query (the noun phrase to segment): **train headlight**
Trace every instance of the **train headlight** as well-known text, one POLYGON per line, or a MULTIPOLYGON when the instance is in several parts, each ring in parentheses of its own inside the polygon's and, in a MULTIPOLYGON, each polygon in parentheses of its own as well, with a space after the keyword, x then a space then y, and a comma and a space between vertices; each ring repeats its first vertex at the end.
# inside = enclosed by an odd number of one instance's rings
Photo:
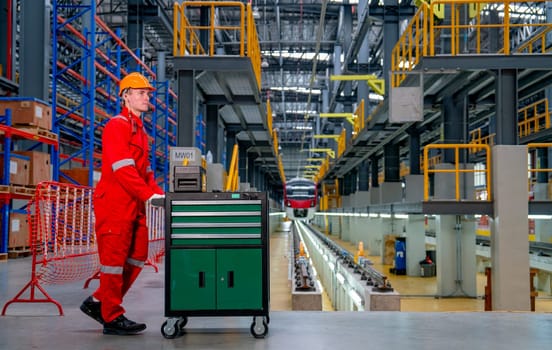
POLYGON ((315 207, 315 202, 313 199, 310 203, 311 208, 312 207, 315 207))
POLYGON ((291 206, 291 202, 289 200, 287 201, 286 202, 286 206, 289 206, 287 207, 291 206))

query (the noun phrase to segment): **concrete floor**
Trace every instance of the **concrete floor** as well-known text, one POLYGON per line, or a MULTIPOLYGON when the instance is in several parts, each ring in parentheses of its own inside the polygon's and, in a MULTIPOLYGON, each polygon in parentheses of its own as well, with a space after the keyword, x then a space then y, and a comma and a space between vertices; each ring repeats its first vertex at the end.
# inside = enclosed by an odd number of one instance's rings
MULTIPOLYGON (((185 335, 175 339, 165 339, 159 330, 165 320, 163 308, 164 265, 160 265, 160 270, 157 274, 151 267, 146 268, 125 300, 128 318, 148 324, 147 330, 140 335, 123 337, 103 335, 99 324, 82 314, 78 307, 91 291, 83 289, 83 282, 60 285, 45 285, 46 291, 62 304, 65 316, 60 317, 54 304, 10 304, 6 316, 0 317, 0 349, 96 349, 172 349, 177 348, 208 349, 345 349, 358 346, 387 349, 499 349, 548 348, 552 342, 552 314, 548 313, 418 312, 312 312, 274 311, 270 313, 269 334, 263 339, 255 339, 250 333, 251 317, 197 317, 189 319, 185 335)), ((31 258, 20 258, 0 263, 0 306, 15 295, 29 279, 31 258)), ((91 289, 97 285, 94 280, 91 289)))

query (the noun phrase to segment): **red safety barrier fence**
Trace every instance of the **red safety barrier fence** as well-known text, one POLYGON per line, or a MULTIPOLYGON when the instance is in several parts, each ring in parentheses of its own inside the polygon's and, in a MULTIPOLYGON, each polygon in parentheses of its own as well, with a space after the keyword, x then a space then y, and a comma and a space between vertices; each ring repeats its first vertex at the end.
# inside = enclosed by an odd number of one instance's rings
MULTIPOLYGON (((84 288, 86 288, 91 280, 98 278, 100 267, 94 228, 93 199, 93 189, 89 187, 55 182, 42 182, 37 185, 35 194, 28 207, 28 219, 30 231, 30 245, 32 256, 31 278, 29 282, 18 292, 16 296, 5 304, 2 311, 3 316, 11 303, 54 303, 58 308, 59 314, 63 316, 63 310, 61 304, 50 296, 43 288, 42 284, 59 284, 81 280, 87 278, 84 288), (42 297, 36 296, 38 292, 42 293, 42 297)), ((150 241, 148 263, 158 271, 157 263, 164 254, 164 208, 147 205, 147 216, 150 241)))
POLYGON ((147 202, 146 207, 146 217, 149 234, 149 242, 148 259, 146 263, 154 268, 157 273, 159 269, 157 264, 165 253, 165 243, 164 239, 165 227, 165 211, 163 207, 154 206, 147 202))
POLYGON ((30 245, 32 257, 31 279, 16 296, 5 304, 1 314, 4 315, 9 305, 16 302, 27 303, 53 303, 58 307, 59 313, 63 315, 61 304, 50 296, 44 289, 42 284, 58 284, 85 278, 95 275, 99 270, 99 262, 94 231, 94 219, 92 201, 93 189, 89 187, 53 182, 42 182, 37 185, 35 194, 27 207, 30 236, 30 245), (38 297, 36 292, 41 292, 44 298, 38 297))

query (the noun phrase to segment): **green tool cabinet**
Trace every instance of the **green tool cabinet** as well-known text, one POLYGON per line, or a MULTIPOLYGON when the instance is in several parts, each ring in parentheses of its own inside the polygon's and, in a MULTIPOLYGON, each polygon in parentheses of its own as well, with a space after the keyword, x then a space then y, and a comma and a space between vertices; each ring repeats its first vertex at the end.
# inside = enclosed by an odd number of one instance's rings
POLYGON ((264 337, 268 330, 269 287, 268 216, 267 196, 265 192, 221 193, 187 192, 183 193, 167 193, 165 201, 166 228, 165 297, 165 316, 169 318, 160 329, 165 338, 173 338, 183 334, 188 316, 252 316, 251 333, 258 338, 264 337))

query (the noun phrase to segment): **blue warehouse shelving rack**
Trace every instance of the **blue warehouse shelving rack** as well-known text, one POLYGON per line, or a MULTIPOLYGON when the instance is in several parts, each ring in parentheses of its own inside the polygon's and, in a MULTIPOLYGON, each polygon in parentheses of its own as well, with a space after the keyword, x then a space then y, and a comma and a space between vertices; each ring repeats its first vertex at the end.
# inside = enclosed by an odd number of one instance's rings
MULTIPOLYGON (((101 136, 103 127, 108 120, 120 110, 120 100, 117 94, 119 80, 131 71, 138 71, 145 75, 157 89, 151 101, 151 112, 144 115, 144 124, 151 137, 152 150, 151 161, 158 183, 168 191, 169 157, 168 148, 176 144, 176 109, 177 97, 169 82, 158 78, 156 71, 159 67, 147 65, 140 57, 139 51, 133 51, 125 43, 124 36, 120 30, 113 30, 97 16, 95 1, 78 2, 54 1, 52 8, 52 43, 50 75, 50 90, 51 103, 52 115, 52 130, 46 137, 12 127, 9 116, 13 113, 9 110, 0 117, 0 131, 4 156, 9 158, 14 143, 26 140, 19 149, 33 150, 43 144, 48 144, 52 167, 52 179, 92 186, 101 161, 101 136), (73 168, 86 172, 86 177, 77 177, 65 170, 73 168)), ((0 192, 2 220, 0 231, 0 259, 7 256, 9 228, 9 216, 11 212, 24 211, 24 207, 15 209, 13 199, 29 200, 31 193, 12 192, 8 177, 4 176, 0 192)), ((4 173, 9 174, 9 161, 4 166, 4 173)))
MULTIPOLYGON (((58 147, 58 141, 56 137, 50 133, 44 136, 25 129, 17 128, 12 125, 12 109, 6 109, 2 116, 0 114, 0 136, 2 140, 2 147, 4 159, 2 169, 2 180, 0 184, 0 256, 0 260, 7 258, 8 248, 8 240, 10 220, 10 212, 26 214, 26 206, 25 201, 29 199, 32 195, 32 191, 27 187, 14 185, 10 183, 10 174, 16 172, 18 169, 12 169, 11 161, 12 157, 22 158, 28 160, 29 157, 16 154, 12 154, 13 144, 21 140, 27 140, 27 149, 32 150, 42 144, 48 145, 51 153, 57 151, 58 147), (23 200, 22 204, 15 208, 13 204, 13 200, 23 200)), ((12 102, 30 101, 48 105, 44 102, 37 99, 27 99, 15 97, 16 98, 0 98, 0 100, 6 100, 12 102)))
POLYGON ((96 7, 92 5, 68 5, 58 0, 53 9, 52 36, 53 40, 52 61, 52 107, 54 111, 53 132, 60 134, 60 151, 53 156, 54 180, 77 182, 71 176, 60 171, 78 164, 88 170, 88 185, 93 186, 95 169, 99 168, 101 160, 101 132, 109 117, 120 111, 120 100, 118 96, 118 81, 125 75, 132 71, 138 71, 146 76, 157 89, 152 100, 152 112, 144 116, 144 123, 152 139, 152 151, 151 162, 160 186, 167 187, 168 177, 168 148, 176 143, 176 94, 171 90, 168 81, 158 81, 155 71, 139 58, 140 54, 131 50, 125 43, 119 30, 113 32, 96 14, 96 7))

